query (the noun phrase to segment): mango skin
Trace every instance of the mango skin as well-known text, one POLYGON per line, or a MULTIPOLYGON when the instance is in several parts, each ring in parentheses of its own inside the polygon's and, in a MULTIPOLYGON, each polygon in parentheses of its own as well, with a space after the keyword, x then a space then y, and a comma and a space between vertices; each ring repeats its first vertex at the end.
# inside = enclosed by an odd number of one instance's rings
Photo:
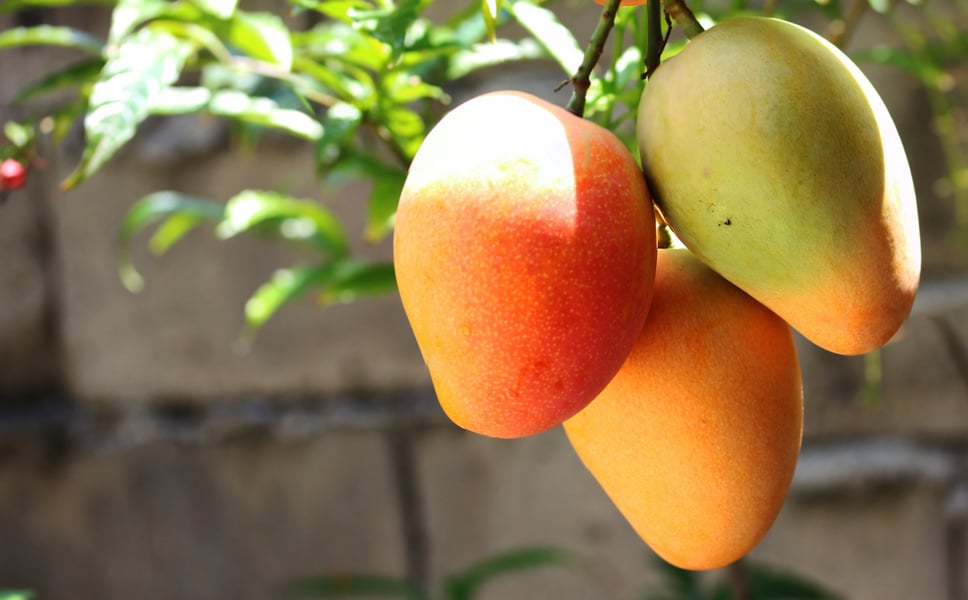
POLYGON ((648 319, 626 363, 598 398, 563 426, 581 460, 643 540, 666 561, 681 568, 700 570, 717 568, 738 560, 757 544, 770 528, 783 504, 799 455, 803 418, 801 373, 790 327, 773 313, 705 266, 686 249, 659 250, 654 294, 648 319))
POLYGON ((860 354, 880 347, 894 335, 910 311, 920 278, 921 254, 915 194, 910 171, 898 133, 883 102, 865 76, 841 52, 811 31, 785 21, 745 16, 724 21, 691 40, 680 54, 664 62, 649 79, 638 110, 637 135, 644 170, 660 212, 683 243, 714 269, 780 315, 813 343, 838 354, 860 354))
POLYGON ((506 91, 480 95, 451 110, 429 133, 413 161, 401 195, 395 224, 394 257, 399 294, 443 409, 457 425, 484 435, 503 438, 527 436, 552 428, 579 411, 600 392, 623 363, 645 319, 651 297, 657 248, 651 199, 636 160, 614 134, 545 101, 523 93, 506 91))

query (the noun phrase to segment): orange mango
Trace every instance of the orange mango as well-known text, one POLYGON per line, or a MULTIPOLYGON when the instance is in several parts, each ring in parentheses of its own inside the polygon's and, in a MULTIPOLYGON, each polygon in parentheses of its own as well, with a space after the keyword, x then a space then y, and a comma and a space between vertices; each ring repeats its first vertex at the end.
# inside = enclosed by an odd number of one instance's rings
POLYGON ((568 437, 582 461, 643 540, 665 560, 682 568, 698 570, 718 568, 741 558, 760 541, 775 520, 789 488, 799 453, 803 420, 801 375, 791 330, 783 320, 697 260, 687 249, 659 250, 654 294, 648 319, 626 363, 597 399, 563 425, 568 437))
POLYGON ((635 158, 614 134, 561 108, 525 93, 505 91, 481 95, 454 108, 431 130, 414 159, 401 195, 395 224, 394 261, 400 297, 443 409, 457 425, 481 434, 501 438, 521 437, 550 429, 578 412, 604 388, 627 356, 648 312, 655 266, 656 244, 651 199, 635 158))
POLYGON ((660 211, 680 240, 715 270, 777 313, 813 343, 838 354, 861 354, 880 347, 895 334, 909 313, 920 280, 921 256, 917 208, 911 173, 899 135, 887 109, 868 79, 843 53, 815 33, 789 22, 761 17, 742 17, 723 21, 691 40, 679 54, 663 62, 649 78, 639 105, 637 135, 644 170, 660 211))

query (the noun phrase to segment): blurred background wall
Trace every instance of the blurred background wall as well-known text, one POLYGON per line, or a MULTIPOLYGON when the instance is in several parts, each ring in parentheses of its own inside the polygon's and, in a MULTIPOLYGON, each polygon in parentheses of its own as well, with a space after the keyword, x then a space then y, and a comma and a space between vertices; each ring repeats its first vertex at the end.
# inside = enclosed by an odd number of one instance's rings
MULTIPOLYGON (((137 243, 136 260, 148 283, 138 296, 124 291, 115 272, 117 228, 130 203, 159 188, 223 199, 246 187, 284 189, 298 196, 322 198, 346 219, 351 231, 363 231, 363 185, 332 191, 319 187, 307 148, 276 141, 245 153, 229 149, 223 123, 198 117, 153 121, 116 161, 77 190, 63 194, 57 185, 76 163, 79 147, 50 148, 49 165, 0 208, 0 588, 33 588, 43 600, 273 599, 286 582, 322 573, 365 572, 436 580, 495 553, 526 545, 554 545, 587 558, 588 570, 533 570, 493 584, 485 598, 633 599, 657 576, 655 561, 570 450, 560 428, 526 440, 492 440, 461 431, 441 415, 397 296, 320 309, 308 299, 282 309, 247 350, 238 345, 244 299, 277 268, 292 263, 292 252, 248 238, 218 243, 208 231, 197 231, 159 260, 137 243)), ((915 170, 925 257, 923 288, 910 320, 881 355, 882 386, 874 390, 864 377, 876 364, 859 357, 837 357, 801 342, 806 414, 802 457, 789 499, 777 523, 751 558, 810 577, 853 600, 917 599, 968 600, 968 247, 958 241, 956 206, 929 96, 915 78, 885 67, 867 69, 896 118, 915 170)), ((7 101, 26 83, 63 58, 58 52, 29 48, 0 54, 0 118, 19 116, 7 101)), ((518 87, 564 102, 551 91, 562 77, 551 65, 537 64, 527 69, 505 69, 477 82, 483 88, 518 87)), ((28 15, 103 31, 108 12, 89 8, 28 15)), ((898 40, 882 18, 872 14, 859 27, 852 49, 898 40)), ((575 2, 570 19, 579 40, 590 33, 598 8, 575 2)), ((962 100, 968 97, 968 74, 959 66, 950 74, 962 100)), ((389 242, 358 250, 388 258, 389 242)), ((956 113, 964 144, 966 120, 963 102, 956 113)))

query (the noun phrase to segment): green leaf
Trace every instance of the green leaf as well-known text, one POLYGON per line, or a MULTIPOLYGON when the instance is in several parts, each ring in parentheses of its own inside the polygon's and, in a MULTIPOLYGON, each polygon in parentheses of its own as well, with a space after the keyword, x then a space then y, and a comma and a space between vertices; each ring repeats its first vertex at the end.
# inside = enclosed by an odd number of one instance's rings
POLYGON ((290 595, 300 598, 340 598, 348 596, 359 596, 364 595, 391 598, 401 598, 409 600, 430 600, 430 595, 418 585, 400 578, 361 574, 332 574, 299 581, 288 588, 290 595))
POLYGON ((308 9, 317 11, 333 19, 349 24, 352 20, 350 13, 353 10, 360 9, 365 10, 371 8, 373 5, 365 0, 291 0, 294 4, 308 9))
POLYGON ((471 600, 485 584, 496 578, 517 572, 552 566, 574 567, 580 562, 571 554, 557 548, 545 547, 528 547, 514 550, 489 558, 474 565, 462 573, 450 577, 445 580, 444 586, 449 600, 471 600))
POLYGON ((316 202, 297 199, 275 192, 247 190, 236 195, 226 204, 224 217, 216 228, 216 234, 224 240, 245 232, 252 231, 266 233, 289 240, 309 242, 320 250, 335 257, 344 256, 348 250, 348 242, 341 223, 331 212, 316 202))
MULTIPOLYGON (((831 592, 819 584, 794 574, 778 570, 759 564, 753 564, 748 567, 750 597, 760 600, 842 600, 842 597, 831 592)), ((732 597, 730 585, 726 582, 721 582, 715 587, 711 600, 728 600, 732 597)))
POLYGON ((389 74, 383 78, 383 86, 394 103, 405 105, 423 99, 443 100, 449 97, 441 87, 428 83, 418 76, 412 73, 404 71, 398 71, 389 74))
POLYGON ((256 290, 246 303, 244 309, 246 324, 246 329, 243 333, 244 340, 251 340, 255 334, 278 310, 283 304, 295 300, 316 284, 326 280, 332 270, 332 265, 326 264, 304 267, 296 267, 277 270, 268 281, 256 290))
POLYGON ((345 143, 350 140, 362 121, 363 113, 353 105, 345 103, 339 103, 332 106, 327 110, 323 123, 323 133, 316 145, 316 163, 318 168, 323 169, 332 165, 338 160, 342 153, 342 148, 345 143))
POLYGON ((153 115, 173 115, 190 113, 200 111, 207 108, 212 98, 212 93, 209 89, 202 87, 170 87, 164 89, 150 99, 148 109, 149 113, 153 115))
POLYGON ((94 173, 134 136, 140 123, 148 116, 151 99, 177 80, 188 57, 194 48, 191 44, 165 33, 146 28, 140 30, 122 43, 116 54, 109 59, 92 91, 89 101, 90 105, 85 120, 86 145, 79 165, 63 184, 65 188, 73 187, 94 173))
POLYGON ((390 50, 378 40, 364 33, 342 23, 323 23, 306 32, 293 32, 293 44, 301 50, 300 55, 322 61, 354 65, 372 71, 382 71, 390 58, 390 50))
POLYGON ((408 160, 412 159, 423 140, 426 132, 426 127, 422 118, 418 113, 412 110, 398 106, 390 106, 381 114, 383 124, 389 132, 394 141, 408 160))
POLYGON ((17 47, 36 45, 47 45, 79 49, 99 56, 103 50, 103 41, 83 31, 64 26, 39 25, 31 27, 17 27, 0 32, 0 50, 17 47))
POLYGON ((24 123, 20 123, 13 121, 9 121, 3 124, 3 133, 8 142, 15 148, 22 150, 26 149, 33 144, 36 138, 36 130, 32 124, 24 123))
POLYGON ((280 17, 270 13, 237 11, 227 23, 226 37, 231 45, 251 57, 278 65, 287 71, 291 69, 293 58, 293 49, 288 29, 280 17))
POLYGON ((115 4, 117 0, 4 0, 0 5, 0 14, 20 11, 33 8, 56 7, 79 5, 99 5, 110 6, 115 4))
POLYGON ((465 76, 477 70, 509 62, 537 59, 546 56, 544 50, 532 38, 526 38, 519 41, 515 41, 504 39, 498 39, 492 43, 482 43, 474 44, 471 49, 460 51, 454 54, 449 63, 446 75, 446 80, 454 80, 465 76))
POLYGON ((112 12, 112 16, 108 39, 109 45, 118 45, 140 25, 165 13, 170 9, 170 3, 164 0, 120 0, 112 12))
POLYGON ((281 130, 298 137, 312 141, 319 140, 323 134, 323 127, 316 118, 298 110, 283 108, 274 100, 263 97, 252 97, 242 92, 227 90, 215 93, 210 100, 208 107, 212 114, 234 118, 244 122, 281 130))
POLYGON ((31 591, 21 590, 0 590, 0 600, 32 600, 35 598, 35 594, 31 591))
POLYGON ((369 106, 373 104, 377 95, 375 81, 364 69, 355 67, 351 65, 338 65, 336 59, 320 63, 306 57, 297 57, 294 61, 294 69, 308 77, 325 90, 329 90, 329 94, 343 100, 362 107, 369 106))
POLYGON ((362 178, 370 182, 372 186, 367 207, 367 222, 365 232, 366 239, 371 242, 377 242, 386 236, 394 226, 396 211, 400 196, 407 174, 405 170, 384 163, 368 155, 348 154, 336 163, 328 174, 330 182, 337 185, 348 179, 362 178))
POLYGON ((203 11, 220 19, 227 19, 233 16, 237 8, 238 0, 194 0, 195 4, 199 6, 203 11))
POLYGON ((202 216, 186 212, 179 212, 171 215, 160 224, 148 242, 149 251, 156 256, 160 256, 167 252, 172 246, 201 224, 213 220, 211 215, 202 216))
POLYGON ((328 281, 324 282, 324 290, 320 297, 320 301, 324 304, 339 303, 350 303, 365 297, 372 297, 390 293, 396 289, 396 283, 394 267, 392 263, 373 263, 365 261, 348 259, 334 264, 334 268, 328 281))
POLYGON ((395 62, 407 48, 407 34, 411 26, 416 22, 425 0, 402 0, 395 6, 370 10, 350 9, 349 14, 355 27, 387 45, 392 52, 391 63, 395 62))
MULTIPOLYGON (((299 266, 277 270, 267 282, 258 288, 245 304, 246 327, 243 333, 243 340, 251 341, 259 329, 285 304, 303 296, 310 288, 319 287, 323 289, 319 299, 325 304, 340 302, 351 302, 361 298, 385 294, 395 289, 396 285, 392 263, 373 263, 350 259, 307 266, 299 266)), ((324 577, 300 582, 303 595, 313 596, 367 594, 400 595, 406 598, 422 598, 417 587, 411 586, 400 580, 370 576, 350 576, 352 581, 337 577, 324 577)))
POLYGON ((558 18, 553 12, 522 0, 517 0, 509 4, 509 10, 514 17, 555 60, 569 76, 577 71, 583 60, 583 51, 569 29, 560 22, 558 18))
POLYGON ((118 233, 118 261, 117 266, 120 279, 128 290, 134 292, 140 291, 144 286, 144 280, 134 267, 131 258, 131 241, 136 233, 148 226, 162 219, 168 219, 151 240, 150 245, 152 251, 157 255, 162 254, 196 225, 203 222, 218 222, 223 216, 224 206, 220 203, 171 191, 159 191, 143 197, 128 210, 118 233), (178 216, 179 226, 168 224, 178 216))
POLYGON ((373 186, 368 202, 367 223, 365 235, 368 241, 376 242, 382 239, 393 229, 397 207, 406 176, 406 172, 386 170, 381 176, 372 178, 373 186))
POLYGON ((21 102, 40 95, 89 84, 96 80, 105 63, 103 58, 97 57, 73 63, 63 68, 50 73, 26 86, 19 91, 14 101, 21 102))

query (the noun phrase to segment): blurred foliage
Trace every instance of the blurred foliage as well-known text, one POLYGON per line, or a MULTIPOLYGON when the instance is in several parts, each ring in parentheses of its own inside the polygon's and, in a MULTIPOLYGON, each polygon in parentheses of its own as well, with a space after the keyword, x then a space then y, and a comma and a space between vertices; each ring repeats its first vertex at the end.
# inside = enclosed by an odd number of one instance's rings
MULTIPOLYGON (((133 292, 145 286, 130 257, 132 242, 141 231, 154 226, 147 248, 159 256, 200 226, 208 226, 219 240, 251 234, 293 245, 306 261, 283 267, 253 293, 245 309, 245 336, 250 338, 284 304, 311 292, 322 305, 386 293, 395 287, 392 264, 355 257, 351 239, 377 244, 392 231, 396 206, 410 161, 426 134, 449 103, 449 87, 482 69, 541 58, 556 62, 566 83, 582 60, 583 48, 558 17, 568 5, 543 4, 541 0, 484 0, 457 7, 448 17, 427 18, 424 13, 435 0, 291 0, 287 15, 241 9, 236 0, 8 0, 0 5, 0 13, 88 4, 113 6, 109 31, 103 38, 68 26, 43 24, 0 31, 0 50, 33 46, 69 48, 74 58, 67 65, 42 74, 18 92, 14 101, 26 110, 52 97, 67 98, 21 122, 5 123, 0 158, 15 157, 39 168, 45 164, 37 149, 41 136, 62 144, 79 121, 84 131, 83 154, 62 187, 79 186, 119 153, 148 118, 191 114, 212 116, 232 123, 237 140, 255 140, 271 131, 311 145, 321 192, 336 189, 353 180, 369 182, 365 231, 350 233, 320 198, 294 198, 278 190, 240 190, 230 198, 202 198, 164 189, 135 200, 120 230, 118 269, 122 283, 133 292), (524 35, 505 36, 509 22, 524 35)), ((961 231, 968 232, 968 123, 964 66, 968 53, 968 3, 954 0, 946 13, 929 0, 912 0, 920 22, 910 20, 910 7, 900 15, 894 0, 769 0, 755 6, 744 0, 717 2, 693 0, 689 4, 707 27, 722 18, 752 12, 794 19, 809 13, 824 15, 830 39, 845 45, 860 19, 876 12, 896 30, 903 43, 896 47, 880 45, 854 55, 858 61, 889 65, 911 74, 928 91, 948 167, 946 176, 935 185, 940 195, 954 197, 961 231)), ((631 147, 649 32, 646 9, 620 8, 603 61, 594 72, 585 107, 585 116, 615 131, 631 147)), ((663 53, 666 58, 682 48, 682 36, 672 36, 663 53)), ((665 38, 669 25, 663 20, 656 32, 665 38)))
MULTIPOLYGON (((581 557, 553 547, 540 546, 519 548, 492 556, 444 579, 435 592, 407 579, 370 574, 355 574, 341 573, 324 575, 295 582, 286 589, 287 597, 294 599, 370 597, 395 598, 407 600, 474 600, 492 581, 523 572, 550 567, 564 568, 593 579, 592 571, 581 557)), ((640 600, 844 600, 841 596, 804 577, 745 559, 726 568, 712 573, 695 572, 678 568, 656 558, 655 564, 661 580, 650 586, 639 596, 640 600)))
POLYGON ((711 581, 701 573, 678 568, 660 560, 655 561, 662 576, 662 581, 645 592, 640 600, 740 600, 836 600, 843 600, 841 596, 837 595, 815 582, 796 574, 780 570, 744 559, 719 571, 711 581))
POLYGON ((445 578, 441 583, 438 595, 418 584, 405 579, 369 574, 330 574, 294 582, 286 592, 289 598, 343 598, 365 596, 370 597, 399 598, 407 600, 430 600, 435 597, 444 600, 474 600, 486 585, 497 579, 516 573, 551 567, 575 569, 581 567, 581 561, 575 556, 565 551, 553 547, 538 546, 518 548, 492 556, 474 564, 468 568, 445 578))

